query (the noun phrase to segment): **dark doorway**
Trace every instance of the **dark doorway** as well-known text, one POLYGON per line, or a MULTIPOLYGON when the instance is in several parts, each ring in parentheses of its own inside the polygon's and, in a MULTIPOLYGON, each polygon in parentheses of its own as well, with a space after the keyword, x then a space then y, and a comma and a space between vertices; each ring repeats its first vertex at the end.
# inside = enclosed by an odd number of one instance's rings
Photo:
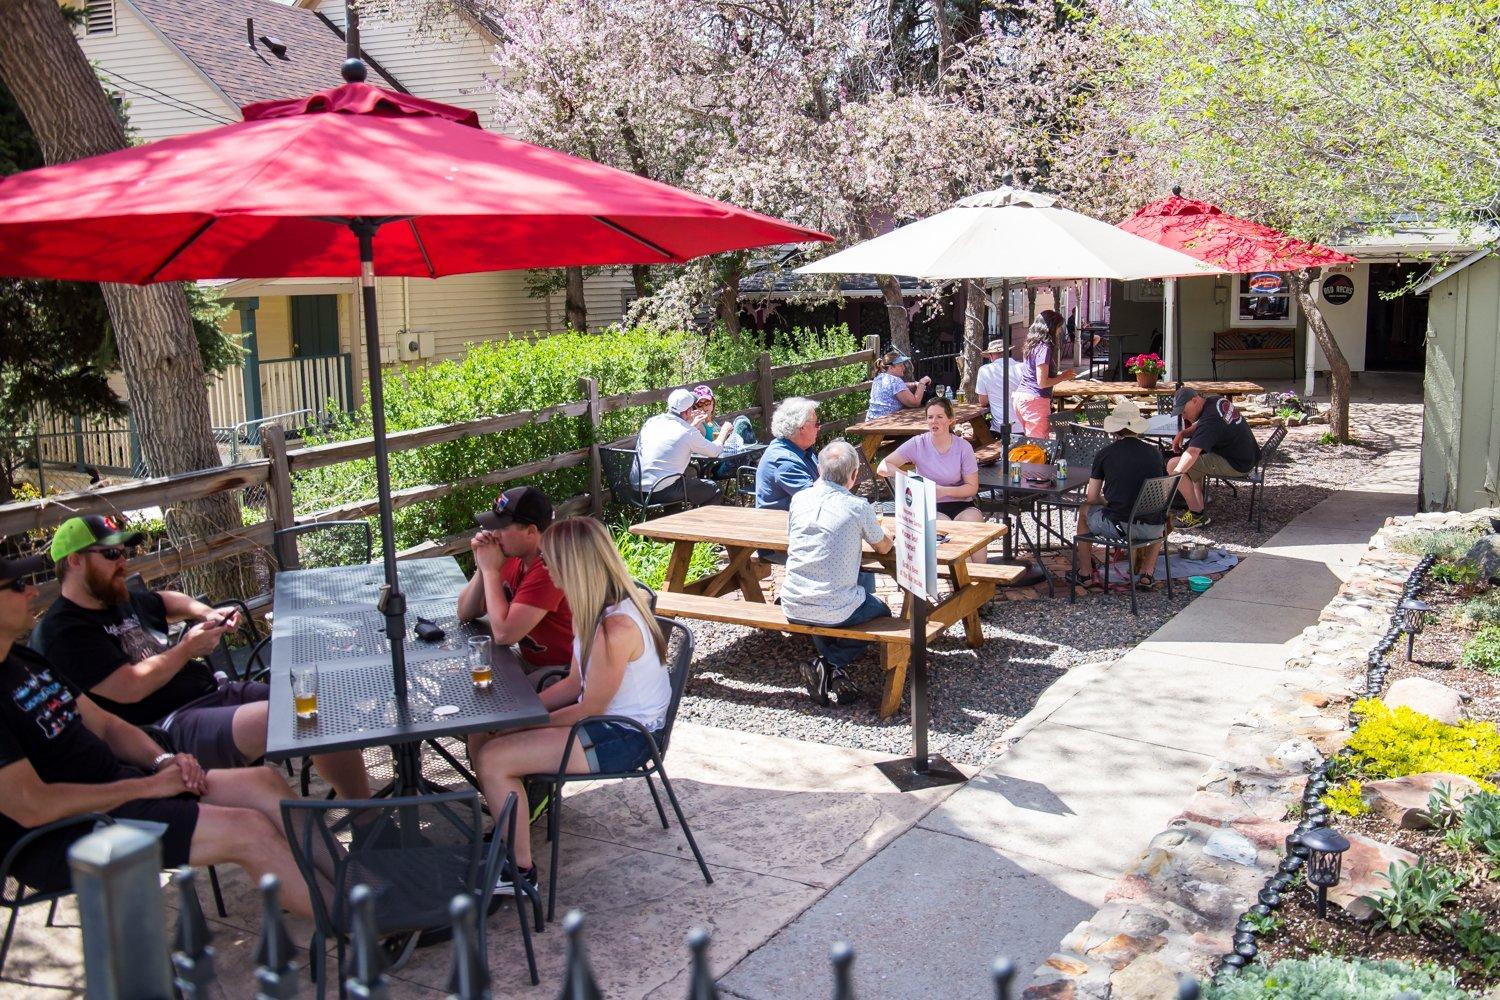
POLYGON ((1370 269, 1370 285, 1368 303, 1366 369, 1373 371, 1421 371, 1424 364, 1426 331, 1428 312, 1428 296, 1415 294, 1408 290, 1392 298, 1386 297, 1403 289, 1410 289, 1418 279, 1430 270, 1430 265, 1414 264, 1371 264, 1370 269))
POLYGON ((291 319, 292 353, 293 357, 319 357, 339 354, 338 308, 336 295, 310 295, 291 297, 291 319))

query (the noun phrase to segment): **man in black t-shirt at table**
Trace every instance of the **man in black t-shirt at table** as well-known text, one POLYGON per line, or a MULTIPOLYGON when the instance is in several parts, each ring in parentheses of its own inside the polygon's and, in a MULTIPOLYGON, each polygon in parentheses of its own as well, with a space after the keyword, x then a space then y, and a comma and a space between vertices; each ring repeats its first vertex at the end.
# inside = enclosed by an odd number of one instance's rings
MULTIPOLYGON (((29 830, 85 813, 107 813, 119 820, 149 822, 164 828, 160 836, 164 867, 235 863, 257 878, 268 872, 281 878, 283 903, 292 911, 310 916, 309 895, 280 828, 280 804, 294 795, 276 771, 266 768, 206 772, 192 755, 164 752, 145 732, 101 708, 49 666, 42 657, 17 641, 31 629, 36 576, 47 568, 45 555, 22 556, 15 546, 0 539, 0 856, 6 855, 29 830)), ((66 854, 71 843, 90 831, 86 824, 77 824, 42 836, 15 857, 11 872, 25 885, 42 892, 68 888, 71 881, 66 854)))
POLYGON ((1204 509, 1205 499, 1202 484, 1206 477, 1242 478, 1252 470, 1260 457, 1259 446, 1247 421, 1226 397, 1215 395, 1204 396, 1190 388, 1184 387, 1177 390, 1172 413, 1183 420, 1184 426, 1174 439, 1173 449, 1183 451, 1168 467, 1169 473, 1182 475, 1177 488, 1188 506, 1188 513, 1176 519, 1178 526, 1190 529, 1205 527, 1211 522, 1204 509))
MULTIPOLYGON (((1147 480, 1167 475, 1161 450, 1138 436, 1147 430, 1149 422, 1134 402, 1126 400, 1118 404, 1103 422, 1104 429, 1115 435, 1115 440, 1100 450, 1094 459, 1083 505, 1079 509, 1079 523, 1092 533, 1117 541, 1126 541, 1131 535, 1136 541, 1155 540, 1154 544, 1133 551, 1131 572, 1138 576, 1138 587, 1149 590, 1155 585, 1153 573, 1166 529, 1165 519, 1160 517, 1135 522, 1133 532, 1128 531, 1135 502, 1142 486, 1147 480)), ((1077 586, 1103 585, 1093 573, 1093 546, 1087 541, 1076 541, 1079 575, 1068 581, 1077 586)))
MULTIPOLYGON (((236 613, 213 608, 176 591, 130 591, 125 584, 127 556, 145 537, 112 518, 94 515, 72 518, 59 527, 50 548, 61 582, 60 595, 37 625, 34 642, 51 666, 107 710, 136 725, 156 725, 166 732, 174 748, 192 754, 208 768, 242 767, 260 760, 266 749, 268 685, 252 681, 219 680, 205 661, 225 633, 238 625, 236 613), (195 619, 174 646, 168 638, 171 623, 195 619)), ((313 756, 314 765, 342 799, 364 799, 371 793, 361 751, 353 750, 313 756)))

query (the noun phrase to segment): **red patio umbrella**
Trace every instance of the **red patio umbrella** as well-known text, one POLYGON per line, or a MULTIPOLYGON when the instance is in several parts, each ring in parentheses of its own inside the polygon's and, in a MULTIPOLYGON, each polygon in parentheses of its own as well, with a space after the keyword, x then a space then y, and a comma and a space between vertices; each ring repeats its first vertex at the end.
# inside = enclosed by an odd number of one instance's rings
MULTIPOLYGON (((1212 203, 1182 197, 1177 187, 1171 196, 1145 205, 1117 226, 1121 229, 1236 273, 1284 272, 1334 264, 1355 263, 1357 259, 1319 244, 1298 240, 1261 223, 1227 214, 1212 203)), ((1164 334, 1175 339, 1175 329, 1164 334)), ((1180 372, 1173 373, 1180 383, 1180 372)))
POLYGON ((466 272, 567 266, 681 262, 704 254, 831 237, 569 155, 482 130, 474 112, 365 85, 364 64, 352 59, 344 66, 345 85, 307 97, 247 105, 242 122, 0 179, 0 275, 130 283, 217 278, 360 276, 363 296, 384 572, 391 598, 384 605, 398 707, 405 713, 404 608, 396 573, 374 283, 375 275, 435 277, 466 272))

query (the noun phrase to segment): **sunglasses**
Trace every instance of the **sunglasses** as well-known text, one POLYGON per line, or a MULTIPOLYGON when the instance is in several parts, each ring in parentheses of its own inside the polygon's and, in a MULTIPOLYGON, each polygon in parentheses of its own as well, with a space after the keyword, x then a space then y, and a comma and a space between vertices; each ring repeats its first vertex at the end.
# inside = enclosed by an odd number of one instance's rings
POLYGON ((84 550, 85 552, 98 555, 111 562, 118 561, 126 557, 130 554, 130 550, 126 548, 117 546, 112 547, 96 548, 89 548, 84 550))

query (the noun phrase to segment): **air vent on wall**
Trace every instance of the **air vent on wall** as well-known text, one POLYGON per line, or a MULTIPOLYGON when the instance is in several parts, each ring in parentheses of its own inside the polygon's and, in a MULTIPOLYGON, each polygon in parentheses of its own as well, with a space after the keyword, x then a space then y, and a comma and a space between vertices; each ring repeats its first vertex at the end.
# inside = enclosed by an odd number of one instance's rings
POLYGON ((114 33, 115 28, 115 15, 114 0, 85 0, 85 19, 86 31, 87 35, 108 34, 114 33))

